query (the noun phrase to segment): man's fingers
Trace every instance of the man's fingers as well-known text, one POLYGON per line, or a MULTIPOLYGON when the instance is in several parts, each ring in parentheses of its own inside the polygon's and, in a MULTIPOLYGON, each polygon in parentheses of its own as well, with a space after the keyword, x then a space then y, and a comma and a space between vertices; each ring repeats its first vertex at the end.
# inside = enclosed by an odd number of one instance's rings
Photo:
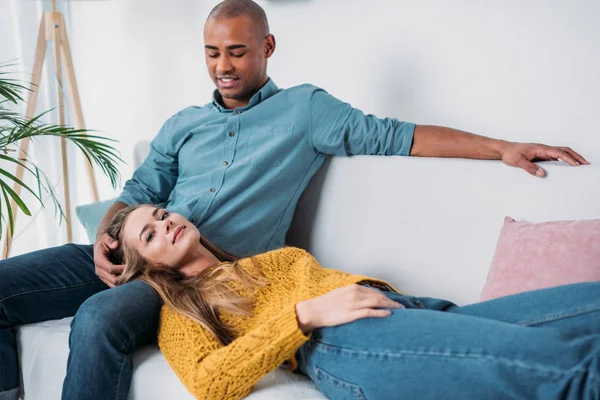
POLYGON ((107 263, 109 264, 97 265, 96 268, 96 275, 104 282, 111 287, 115 287, 119 280, 119 275, 123 272, 125 265, 118 265, 107 263))
POLYGON ((515 162, 515 166, 523 169, 532 175, 536 176, 537 177, 541 177, 545 176, 545 172, 542 168, 531 162, 527 159, 528 158, 522 157, 516 164, 515 162))
POLYGON ((108 243, 108 247, 113 250, 114 250, 119 247, 119 242, 116 240, 111 241, 113 242, 108 243))
POLYGON ((575 151, 568 147, 562 147, 561 149, 568 154, 581 165, 589 165, 589 163, 585 158, 575 151))
POLYGON ((118 282, 118 278, 115 276, 111 275, 103 270, 99 270, 98 272, 97 270, 97 276, 106 284, 111 288, 115 287, 118 282))
POLYGON ((576 166, 580 165, 570 154, 565 151, 561 149, 552 149, 547 151, 547 155, 554 158, 557 158, 568 164, 572 166, 576 166))
POLYGON ((118 277, 113 275, 109 275, 108 278, 107 277, 109 283, 108 283, 111 288, 117 286, 119 279, 118 277))
POLYGON ((114 276, 120 275, 123 271, 125 267, 125 265, 120 265, 110 264, 110 268, 109 266, 108 271, 111 275, 116 275, 114 276))

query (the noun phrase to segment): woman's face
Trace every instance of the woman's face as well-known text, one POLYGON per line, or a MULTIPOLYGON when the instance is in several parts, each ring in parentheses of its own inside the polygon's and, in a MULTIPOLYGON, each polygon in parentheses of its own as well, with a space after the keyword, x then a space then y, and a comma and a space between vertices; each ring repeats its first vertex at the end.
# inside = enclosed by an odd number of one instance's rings
POLYGON ((199 243, 200 235, 198 229, 180 214, 170 213, 164 209, 156 208, 152 206, 143 206, 130 213, 126 220, 123 230, 123 241, 151 263, 158 263, 178 268, 183 268, 192 260, 198 249, 203 246, 199 243))

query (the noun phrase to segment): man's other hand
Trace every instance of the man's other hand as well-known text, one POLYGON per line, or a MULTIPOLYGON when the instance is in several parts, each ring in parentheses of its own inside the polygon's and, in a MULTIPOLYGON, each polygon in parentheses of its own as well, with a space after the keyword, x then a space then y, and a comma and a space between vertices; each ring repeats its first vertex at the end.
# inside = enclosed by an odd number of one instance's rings
POLYGON ((539 177, 545 176, 545 170, 533 163, 535 161, 555 161, 560 160, 572 166, 586 165, 590 163, 582 156, 568 147, 556 147, 533 143, 516 143, 508 142, 505 146, 502 155, 502 161, 507 165, 523 169, 532 175, 539 177))
POLYGON ((105 233, 98 237, 94 245, 94 254, 95 272, 97 276, 111 288, 118 284, 119 276, 124 269, 124 265, 116 265, 111 262, 109 258, 109 254, 118 247, 118 242, 105 233))

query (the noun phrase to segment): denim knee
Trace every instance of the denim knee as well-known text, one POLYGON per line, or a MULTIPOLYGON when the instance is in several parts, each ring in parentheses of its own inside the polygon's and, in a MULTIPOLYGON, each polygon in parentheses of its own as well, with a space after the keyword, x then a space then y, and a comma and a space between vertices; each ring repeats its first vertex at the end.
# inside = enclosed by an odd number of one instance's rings
POLYGON ((102 296, 92 296, 82 304, 76 313, 71 323, 71 329, 70 340, 73 345, 73 340, 83 340, 90 343, 98 343, 98 341, 113 341, 119 338, 119 315, 118 310, 103 302, 102 296))
POLYGON ((157 293, 148 285, 141 281, 137 281, 98 293, 85 301, 78 310, 71 324, 71 336, 70 341, 72 346, 83 340, 83 343, 108 343, 119 351, 127 353, 138 344, 155 342, 159 316, 162 303, 157 293), (91 339, 96 342, 87 342, 91 339))

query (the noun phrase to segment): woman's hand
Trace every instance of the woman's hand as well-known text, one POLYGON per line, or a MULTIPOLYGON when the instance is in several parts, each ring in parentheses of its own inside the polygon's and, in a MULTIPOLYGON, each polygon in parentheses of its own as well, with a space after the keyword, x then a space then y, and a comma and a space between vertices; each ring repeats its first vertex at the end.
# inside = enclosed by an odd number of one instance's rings
POLYGON ((318 327, 342 325, 359 319, 372 317, 381 318, 391 315, 391 311, 382 308, 404 308, 404 306, 390 299, 378 290, 356 284, 352 284, 334 290, 322 296, 300 302, 296 306, 296 311, 299 327, 305 334, 318 327))

